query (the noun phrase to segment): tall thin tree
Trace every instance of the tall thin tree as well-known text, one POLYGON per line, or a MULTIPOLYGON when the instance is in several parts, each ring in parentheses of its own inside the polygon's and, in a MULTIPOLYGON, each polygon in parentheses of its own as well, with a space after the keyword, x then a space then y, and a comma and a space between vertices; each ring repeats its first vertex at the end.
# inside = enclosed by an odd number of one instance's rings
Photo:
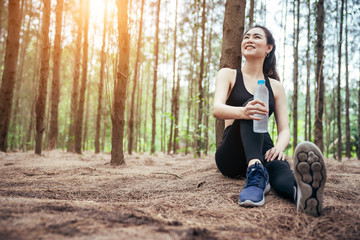
POLYGON ((96 125, 95 146, 95 153, 99 153, 100 151, 100 134, 101 126, 102 106, 103 96, 104 80, 104 76, 106 60, 106 55, 105 51, 106 45, 107 25, 107 16, 108 4, 108 0, 105 0, 104 18, 103 33, 102 43, 101 54, 100 76, 99 83, 98 100, 98 104, 96 121, 96 125))
POLYGON ((89 18, 90 12, 90 0, 85 0, 83 9, 84 13, 84 24, 83 35, 84 33, 82 64, 82 75, 78 107, 76 114, 75 129, 75 153, 81 154, 82 150, 81 146, 82 142, 83 120, 84 115, 85 97, 87 83, 88 65, 88 49, 89 45, 88 40, 89 18))
POLYGON ((206 0, 203 0, 202 9, 202 20, 201 27, 202 31, 201 42, 201 52, 200 65, 200 69, 198 87, 198 116, 196 128, 196 133, 197 137, 196 144, 196 154, 199 158, 201 156, 202 134, 202 124, 203 108, 203 104, 204 96, 202 83, 203 79, 204 71, 204 66, 205 44, 205 37, 206 33, 205 33, 206 11, 206 0))
POLYGON ((15 83, 16 72, 18 55, 19 49, 20 27, 21 27, 19 14, 20 14, 19 4, 19 0, 9 0, 8 21, 8 31, 6 43, 5 57, 4 64, 4 68, 3 72, 0 93, 0 151, 6 152, 7 148, 7 140, 11 111, 12 101, 15 83))
POLYGON ((311 141, 311 106, 310 101, 311 103, 310 90, 310 73, 311 63, 310 52, 311 32, 310 24, 311 18, 311 12, 310 1, 307 1, 307 8, 308 12, 307 19, 307 38, 306 59, 306 69, 307 67, 306 76, 306 90, 305 111, 305 140, 310 141, 311 141))
POLYGON ((54 42, 53 65, 53 76, 52 80, 51 101, 51 118, 50 122, 49 143, 49 148, 52 149, 56 148, 58 135, 58 109, 60 98, 60 78, 61 56, 61 51, 62 53, 61 44, 62 23, 63 13, 63 0, 57 0, 56 11, 56 17, 55 38, 54 42))
POLYGON ((175 18, 174 37, 174 43, 173 62, 173 79, 172 90, 171 109, 170 130, 167 151, 168 155, 171 151, 171 147, 173 146, 173 140, 174 124, 175 120, 176 102, 176 85, 175 81, 176 77, 176 65, 177 57, 176 59, 177 45, 177 15, 178 13, 177 8, 178 4, 178 0, 176 0, 175 6, 175 18))
POLYGON ((359 58, 359 62, 358 66, 359 64, 358 74, 359 72, 358 77, 359 75, 358 84, 358 125, 357 123, 358 131, 358 137, 357 154, 357 159, 360 160, 360 139, 359 141, 360 137, 360 47, 359 50, 359 55, 358 53, 359 58))
POLYGON ((295 1, 294 2, 293 6, 294 12, 293 14, 294 26, 293 42, 294 48, 294 55, 293 76, 293 112, 292 110, 293 116, 293 146, 294 148, 297 146, 297 142, 298 120, 298 63, 299 59, 298 55, 299 35, 300 30, 299 26, 300 16, 300 1, 295 1), (297 2, 297 8, 295 11, 295 3, 297 2), (296 20, 295 18, 296 15, 296 20))
POLYGON ((341 107, 342 109, 341 102, 341 69, 342 49, 342 42, 344 15, 343 16, 344 8, 344 0, 341 0, 340 20, 340 24, 338 48, 338 67, 337 88, 337 129, 338 133, 337 150, 337 158, 340 162, 342 158, 342 139, 341 120, 341 107))
POLYGON ((73 79, 71 99, 70 114, 70 122, 69 129, 68 142, 67 151, 69 152, 73 152, 75 151, 74 147, 75 131, 75 122, 76 114, 78 107, 78 99, 80 71, 81 53, 81 47, 83 32, 83 1, 85 0, 80 0, 79 5, 79 9, 78 24, 76 42, 75 54, 75 58, 73 74, 73 79))
POLYGON ((254 16, 255 0, 250 0, 249 16, 249 28, 253 26, 254 22, 254 16))
POLYGON ((324 0, 318 0, 315 5, 316 5, 316 31, 317 35, 316 46, 316 78, 317 82, 316 99, 315 123, 314 130, 314 141, 317 146, 323 151, 324 150, 323 135, 323 117, 322 119, 324 108, 324 97, 325 90, 323 70, 324 52, 324 25, 325 15, 324 4, 324 0))
POLYGON ((46 106, 47 85, 49 72, 49 58, 50 58, 49 54, 50 50, 49 33, 50 22, 51 6, 51 0, 43 0, 43 6, 42 27, 41 34, 42 42, 41 59, 41 63, 40 78, 38 88, 37 99, 35 108, 36 114, 36 138, 35 153, 40 155, 42 150, 42 138, 44 130, 45 130, 44 121, 46 106))
POLYGON ((136 56, 134 73, 133 82, 133 87, 131 97, 130 115, 129 120, 129 132, 128 153, 132 155, 132 151, 134 139, 134 117, 135 101, 135 97, 137 89, 138 81, 138 77, 141 48, 142 43, 143 23, 144 2, 146 1, 142 0, 141 3, 141 13, 139 27, 138 37, 137 48, 137 52, 136 56))
POLYGON ((117 69, 116 80, 114 85, 113 106, 111 115, 112 117, 112 143, 111 160, 110 164, 115 166, 125 163, 124 157, 123 144, 123 137, 125 121, 125 111, 126 91, 128 79, 129 65, 129 52, 130 48, 129 44, 128 21, 128 0, 116 0, 118 12, 118 30, 119 38, 118 42, 119 54, 120 56, 117 69))
POLYGON ((350 130, 350 115, 349 111, 350 107, 350 103, 349 84, 349 71, 348 66, 349 68, 348 53, 348 1, 346 0, 345 11, 346 18, 345 19, 345 59, 346 79, 345 89, 346 93, 346 98, 345 102, 346 106, 345 105, 346 113, 346 157, 349 158, 351 157, 351 151, 350 130))
MULTIPOLYGON (((225 14, 223 26, 223 35, 221 55, 220 64, 220 68, 228 67, 231 68, 241 68, 241 46, 240 46, 242 35, 244 31, 246 0, 227 0, 225 7, 225 14)), ((224 129, 224 120, 216 119, 216 144, 217 148, 221 143, 224 129)))
POLYGON ((160 6, 161 0, 157 0, 157 14, 156 21, 155 42, 155 47, 154 45, 155 51, 155 61, 154 66, 153 85, 153 89, 152 110, 152 128, 151 147, 151 153, 154 153, 156 148, 155 142, 156 132, 156 106, 157 86, 158 69, 159 49, 159 32, 160 12, 160 6))

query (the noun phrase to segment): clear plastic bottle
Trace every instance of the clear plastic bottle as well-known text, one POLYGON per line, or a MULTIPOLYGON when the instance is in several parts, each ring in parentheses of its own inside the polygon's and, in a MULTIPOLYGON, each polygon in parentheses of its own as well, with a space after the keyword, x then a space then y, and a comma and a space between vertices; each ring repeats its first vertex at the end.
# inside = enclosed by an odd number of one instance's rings
MULTIPOLYGON (((258 85, 255 90, 254 95, 254 99, 258 99, 264 102, 268 108, 269 105, 268 100, 269 102, 269 95, 267 87, 265 85, 265 80, 258 80, 258 85)), ((268 132, 268 114, 266 115, 255 114, 256 117, 263 118, 260 120, 253 120, 253 128, 254 132, 259 133, 264 133, 268 132)))

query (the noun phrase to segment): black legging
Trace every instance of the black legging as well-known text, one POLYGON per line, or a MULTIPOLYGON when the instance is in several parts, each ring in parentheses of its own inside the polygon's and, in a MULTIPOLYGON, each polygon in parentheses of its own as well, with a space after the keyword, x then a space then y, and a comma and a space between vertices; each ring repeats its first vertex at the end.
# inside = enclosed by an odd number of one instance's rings
POLYGON ((215 155, 216 163, 218 168, 222 174, 231 178, 238 178, 245 177, 248 163, 252 159, 260 159, 267 170, 269 174, 270 183, 272 187, 280 196, 291 199, 294 199, 294 175, 290 168, 289 163, 286 161, 275 160, 270 162, 265 161, 264 158, 265 152, 274 146, 269 134, 267 133, 253 133, 253 120, 242 120, 238 119, 233 122, 233 124, 225 129, 222 142, 215 155))

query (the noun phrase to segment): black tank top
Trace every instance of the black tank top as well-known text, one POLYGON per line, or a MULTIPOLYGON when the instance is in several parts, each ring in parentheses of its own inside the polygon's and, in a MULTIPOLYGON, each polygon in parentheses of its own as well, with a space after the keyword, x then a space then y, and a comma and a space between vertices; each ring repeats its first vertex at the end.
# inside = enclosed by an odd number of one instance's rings
MULTIPOLYGON (((247 102, 252 99, 253 99, 253 95, 249 93, 245 87, 242 74, 241 69, 237 69, 236 78, 235 83, 229 96, 226 102, 227 105, 234 106, 242 106, 247 102)), ((270 81, 266 75, 265 78, 265 84, 268 89, 269 93, 269 117, 274 112, 275 104, 273 92, 270 83, 270 81)))

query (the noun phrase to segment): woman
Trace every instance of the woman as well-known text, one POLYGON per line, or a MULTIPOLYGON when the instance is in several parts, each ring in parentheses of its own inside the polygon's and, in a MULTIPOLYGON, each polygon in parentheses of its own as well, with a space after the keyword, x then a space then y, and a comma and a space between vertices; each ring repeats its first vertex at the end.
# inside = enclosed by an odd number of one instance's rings
POLYGON ((217 73, 213 110, 214 116, 219 119, 225 119, 225 129, 222 143, 218 149, 215 156, 217 167, 223 175, 233 178, 240 178, 246 175, 246 183, 239 196, 239 205, 244 206, 262 206, 265 202, 265 194, 270 191, 270 184, 281 197, 293 199, 297 205, 297 209, 318 217, 322 212, 322 204, 323 192, 326 176, 325 166, 321 152, 315 145, 309 142, 302 143, 295 149, 294 156, 295 176, 288 163, 285 159, 284 151, 289 143, 290 135, 285 91, 276 72, 275 43, 273 36, 268 29, 262 26, 255 26, 245 32, 241 44, 241 51, 246 61, 242 69, 235 69, 223 68, 217 73), (254 114, 267 115, 275 114, 278 135, 276 144, 274 145, 268 133, 253 133, 253 120, 260 120, 254 114), (269 94, 269 107, 259 100, 253 100, 253 94, 259 79, 265 79, 269 94))

